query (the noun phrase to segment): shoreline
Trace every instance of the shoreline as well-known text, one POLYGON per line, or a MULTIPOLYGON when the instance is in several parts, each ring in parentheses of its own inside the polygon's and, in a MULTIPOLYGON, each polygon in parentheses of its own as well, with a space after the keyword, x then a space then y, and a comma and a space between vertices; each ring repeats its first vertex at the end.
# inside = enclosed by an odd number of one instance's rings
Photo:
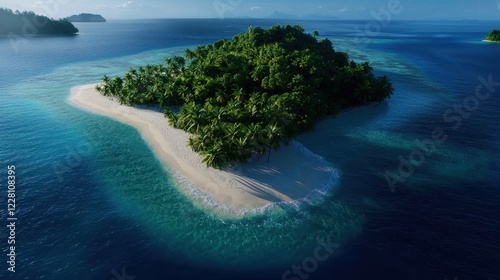
POLYGON ((205 208, 217 208, 214 204, 223 209, 238 213, 259 210, 277 204, 288 203, 292 204, 303 201, 312 202, 319 200, 335 185, 338 176, 335 169, 319 156, 314 154, 299 143, 294 141, 289 146, 282 146, 277 154, 273 152, 269 164, 265 158, 258 162, 254 161, 221 170, 206 167, 201 161, 201 156, 190 149, 187 145, 189 134, 179 129, 172 128, 168 123, 162 112, 136 107, 121 105, 110 98, 103 96, 94 89, 94 85, 83 85, 72 88, 68 101, 71 105, 89 112, 106 116, 136 128, 167 171, 174 170, 179 180, 179 184, 185 185, 178 189, 191 198, 194 204, 201 204, 205 208), (191 191, 187 191, 183 187, 187 184, 191 185, 191 191), (201 196, 194 193, 201 193, 205 198, 200 200, 201 196), (207 203, 207 198, 212 203, 207 203))
POLYGON ((482 42, 491 43, 500 43, 500 41, 496 41, 486 40, 482 40, 482 42))

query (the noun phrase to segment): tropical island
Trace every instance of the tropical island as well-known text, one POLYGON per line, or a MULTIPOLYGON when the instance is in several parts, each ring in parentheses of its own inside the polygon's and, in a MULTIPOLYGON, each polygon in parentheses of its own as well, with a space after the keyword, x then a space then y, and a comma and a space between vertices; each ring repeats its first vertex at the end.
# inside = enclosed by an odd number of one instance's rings
POLYGON ((489 42, 500 42, 500 30, 494 30, 492 31, 486 35, 486 41, 489 42))
POLYGON ((393 88, 387 77, 375 77, 369 64, 350 61, 348 54, 335 51, 331 41, 327 39, 318 40, 319 33, 307 34, 301 26, 277 26, 267 29, 249 28, 248 32, 237 35, 231 40, 222 39, 212 44, 198 47, 193 50, 186 50, 185 55, 166 58, 166 65, 148 65, 131 70, 122 77, 110 78, 106 76, 96 88, 102 95, 116 98, 119 103, 131 106, 158 104, 163 110, 171 126, 181 129, 191 134, 187 145, 202 156, 202 163, 218 169, 249 161, 252 157, 258 159, 267 153, 268 162, 272 150, 277 150, 299 134, 312 128, 316 122, 328 116, 334 116, 341 110, 374 102, 381 102, 392 94, 393 88))
POLYGON ((80 31, 70 22, 64 19, 57 20, 51 19, 45 16, 35 14, 34 12, 28 12, 26 11, 22 12, 16 11, 14 12, 10 9, 0 8, 0 35, 13 35, 11 34, 26 35, 74 35, 80 31))
POLYGON ((69 17, 65 18, 69 21, 72 22, 106 22, 106 19, 100 15, 96 14, 84 13, 82 13, 78 15, 73 15, 69 17))
POLYGON ((301 26, 277 26, 267 29, 253 28, 229 40, 225 39, 187 51, 184 56, 169 57, 162 65, 147 65, 130 70, 122 77, 104 77, 100 84, 73 87, 69 102, 78 108, 112 118, 135 128, 170 174, 174 175, 179 190, 196 204, 216 213, 233 216, 262 208, 274 203, 313 203, 321 200, 335 186, 339 176, 337 170, 328 162, 293 139, 296 135, 312 128, 317 121, 335 115, 344 109, 382 101, 393 93, 392 85, 386 77, 375 77, 369 64, 350 61, 346 53, 335 51, 329 39, 318 40, 319 33, 306 34, 301 26), (271 157, 272 152, 279 149, 278 155, 271 157))

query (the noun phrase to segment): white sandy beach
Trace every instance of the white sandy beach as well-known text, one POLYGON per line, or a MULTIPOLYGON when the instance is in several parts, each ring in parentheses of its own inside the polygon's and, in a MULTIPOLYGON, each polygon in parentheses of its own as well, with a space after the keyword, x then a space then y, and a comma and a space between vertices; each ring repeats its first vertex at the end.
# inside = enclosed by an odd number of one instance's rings
POLYGON ((482 42, 493 43, 500 43, 500 42, 496 41, 486 40, 482 40, 482 42))
POLYGON ((250 210, 263 207, 269 204, 277 202, 288 202, 311 197, 318 194, 322 195, 326 186, 332 186, 337 177, 335 171, 326 161, 306 150, 298 143, 282 147, 277 155, 274 151, 268 164, 266 155, 258 162, 250 162, 231 169, 221 171, 209 168, 200 163, 202 157, 186 146, 189 134, 181 130, 170 127, 164 115, 160 112, 121 105, 109 98, 101 95, 94 89, 95 85, 86 85, 73 88, 69 101, 72 105, 91 112, 107 116, 132 126, 139 130, 142 136, 149 145, 166 168, 173 169, 190 182, 215 202, 223 206, 238 210, 250 210))

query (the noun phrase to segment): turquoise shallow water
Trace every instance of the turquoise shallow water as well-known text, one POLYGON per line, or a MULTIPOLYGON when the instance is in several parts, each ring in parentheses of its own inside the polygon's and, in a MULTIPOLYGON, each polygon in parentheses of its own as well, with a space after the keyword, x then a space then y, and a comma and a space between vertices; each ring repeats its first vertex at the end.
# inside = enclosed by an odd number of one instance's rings
MULTIPOLYGON (((101 48, 93 44, 95 53, 80 57, 80 53, 69 51, 53 55, 52 64, 47 58, 36 60, 41 51, 34 46, 21 54, 34 62, 33 70, 4 70, 20 68, 26 58, 13 59, 8 42, 0 40, 0 49, 9 55, 9 59, 0 62, 2 74, 0 113, 0 161, 2 173, 8 164, 15 164, 18 170, 19 238, 18 274, 7 274, 5 263, 1 266, 0 275, 6 279, 110 279, 123 268, 140 279, 280 279, 285 271, 313 255, 320 239, 330 236, 339 246, 332 255, 310 274, 311 279, 450 279, 496 279, 499 247, 493 242, 499 235, 498 213, 500 196, 498 191, 499 149, 498 94, 485 101, 456 131, 441 119, 444 112, 475 90, 478 75, 498 77, 497 69, 486 61, 500 61, 499 53, 474 42, 480 32, 464 35, 459 32, 462 26, 426 29, 417 23, 395 23, 391 32, 398 35, 404 27, 423 28, 418 48, 408 48, 406 39, 396 36, 381 36, 366 46, 358 46, 347 34, 326 22, 303 22, 308 28, 330 36, 339 49, 348 49, 356 60, 370 60, 378 73, 387 74, 394 82, 396 93, 387 103, 356 109, 318 124, 313 131, 299 136, 296 140, 335 167, 339 175, 338 182, 323 202, 315 205, 282 206, 238 219, 223 218, 196 205, 178 190, 176 178, 164 169, 135 129, 117 122, 73 108, 65 102, 73 86, 98 82, 103 75, 120 75, 129 68, 149 63, 161 63, 166 56, 179 53, 188 46, 210 40, 222 31, 239 32, 250 24, 267 26, 274 23, 238 21, 231 23, 194 21, 193 26, 211 26, 199 30, 171 31, 158 42, 153 35, 142 34, 129 48, 117 48, 117 55, 107 49, 121 42, 104 41, 101 48), (428 138, 437 125, 445 128, 449 137, 406 181, 397 185, 395 193, 391 193, 384 176, 388 172, 397 172, 399 155, 407 157, 415 148, 415 140, 428 138), (449 34, 446 40, 431 44, 437 35, 449 34), (452 51, 455 56, 441 55, 452 51), (144 40, 153 42, 148 48, 144 40)), ((83 26, 80 41, 92 44, 89 37, 99 33, 90 26, 83 26)), ((142 22, 151 34, 164 32, 164 27, 157 22, 142 22)), ((342 30, 361 23, 347 22, 342 30)), ((0 207, 1 219, 6 216, 5 207, 0 207)), ((121 22, 108 28, 120 27, 121 22)))

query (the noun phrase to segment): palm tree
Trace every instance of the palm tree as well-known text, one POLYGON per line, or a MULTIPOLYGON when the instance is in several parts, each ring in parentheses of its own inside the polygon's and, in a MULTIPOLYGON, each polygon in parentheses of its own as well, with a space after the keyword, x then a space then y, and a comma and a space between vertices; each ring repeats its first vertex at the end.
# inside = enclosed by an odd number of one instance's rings
POLYGON ((243 88, 241 87, 237 88, 236 87, 233 91, 233 95, 234 95, 236 100, 239 102, 243 102, 245 99, 245 92, 243 88))
POLYGON ((204 150, 204 147, 203 138, 199 136, 190 136, 188 140, 188 144, 186 144, 194 150, 192 151, 199 152, 200 152, 204 150))
POLYGON ((199 104, 192 103, 195 105, 190 107, 192 109, 191 110, 188 116, 189 118, 187 121, 186 126, 186 130, 191 133, 197 133, 200 131, 200 127, 204 125, 207 121, 207 116, 205 108, 199 104))
POLYGON ((237 152, 237 160, 239 161, 243 161, 247 159, 251 156, 251 151, 249 147, 249 144, 248 137, 241 137, 237 139, 236 138, 233 142, 237 152))
POLYGON ((272 125, 268 125, 266 128, 267 135, 268 149, 268 162, 270 161, 270 157, 271 151, 273 148, 276 152, 277 151, 281 145, 281 143, 283 139, 283 129, 276 123, 272 125))
POLYGON ((229 123, 225 128, 227 139, 229 142, 233 142, 238 138, 240 138, 240 136, 242 133, 242 124, 240 123, 229 123))
POLYGON ((206 163, 207 167, 211 167, 219 169, 222 169, 226 162, 226 152, 221 143, 216 143, 214 146, 210 147, 205 151, 202 159, 202 163, 206 163))
POLYGON ((228 114, 227 110, 223 107, 219 107, 217 113, 217 120, 219 121, 223 121, 227 118, 228 114))
POLYGON ((188 49, 186 49, 185 52, 185 56, 187 60, 193 60, 196 56, 196 54, 192 51, 188 49))
POLYGON ((110 96, 112 93, 109 88, 110 78, 106 75, 104 75, 103 79, 101 84, 97 85, 96 88, 99 92, 105 96, 110 96))
POLYGON ((184 58, 180 56, 175 56, 173 57, 169 57, 165 59, 165 62, 168 67, 168 68, 172 70, 174 75, 178 75, 179 73, 184 74, 185 70, 186 70, 185 65, 186 62, 184 58))
POLYGON ((224 92, 222 91, 217 91, 216 94, 216 99, 219 104, 221 104, 225 103, 226 99, 226 96, 224 92))
POLYGON ((177 124, 178 122, 178 116, 170 109, 165 109, 164 111, 164 115, 168 120, 169 125, 175 128, 178 128, 177 124))
POLYGON ((186 61, 184 57, 180 56, 174 56, 173 60, 175 64, 177 69, 178 69, 183 75, 186 69, 185 66, 186 65, 186 61))
POLYGON ((263 148, 263 144, 262 142, 263 138, 262 136, 264 131, 261 125, 257 123, 251 123, 251 124, 247 126, 246 131, 247 129, 247 134, 246 136, 253 150, 253 152, 257 152, 258 153, 258 157, 257 161, 258 161, 265 150, 265 148, 263 148))

